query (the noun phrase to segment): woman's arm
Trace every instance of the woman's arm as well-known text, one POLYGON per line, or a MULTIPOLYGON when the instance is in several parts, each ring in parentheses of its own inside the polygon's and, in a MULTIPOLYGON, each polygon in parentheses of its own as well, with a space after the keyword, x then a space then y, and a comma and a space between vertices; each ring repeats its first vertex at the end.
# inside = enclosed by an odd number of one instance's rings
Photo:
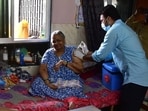
POLYGON ((39 71, 42 78, 46 85, 51 88, 55 90, 58 88, 58 87, 51 83, 51 81, 49 79, 49 75, 47 69, 47 65, 45 64, 41 64, 39 68, 39 71))
POLYGON ((76 73, 82 73, 83 71, 83 64, 82 60, 77 57, 76 58, 73 54, 72 56, 72 60, 73 61, 69 62, 65 60, 61 60, 57 63, 56 64, 54 67, 55 71, 58 71, 61 65, 63 65, 68 68, 75 72, 76 73))
POLYGON ((39 71, 41 76, 44 81, 49 78, 48 76, 47 65, 45 64, 41 64, 39 68, 39 71))
POLYGON ((73 55, 72 56, 72 62, 68 62, 67 65, 67 67, 74 71, 75 73, 79 73, 79 74, 84 72, 83 61, 77 57, 73 55))

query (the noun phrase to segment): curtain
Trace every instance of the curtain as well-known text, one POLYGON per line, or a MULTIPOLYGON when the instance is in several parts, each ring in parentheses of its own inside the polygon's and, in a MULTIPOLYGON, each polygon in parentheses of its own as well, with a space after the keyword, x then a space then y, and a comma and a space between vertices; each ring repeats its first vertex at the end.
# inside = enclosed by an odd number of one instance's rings
POLYGON ((125 22, 132 14, 134 10, 135 6, 135 4, 137 0, 117 0, 117 6, 116 7, 119 13, 120 13, 121 19, 125 22))
POLYGON ((28 20, 26 21, 30 24, 29 29, 29 37, 33 36, 40 37, 38 36, 43 36, 44 38, 44 33, 43 29, 44 25, 42 21, 44 21, 45 18, 44 17, 46 12, 44 11, 45 9, 44 5, 46 1, 40 0, 20 0, 19 5, 19 22, 21 22, 23 20, 28 20))
POLYGON ((100 24, 101 24, 100 20, 98 19, 100 19, 100 15, 99 14, 102 9, 104 5, 104 1, 102 0, 82 0, 81 2, 83 10, 84 23, 86 38, 87 45, 89 50, 93 51, 99 48, 100 45, 104 38, 105 31, 102 29, 100 24))

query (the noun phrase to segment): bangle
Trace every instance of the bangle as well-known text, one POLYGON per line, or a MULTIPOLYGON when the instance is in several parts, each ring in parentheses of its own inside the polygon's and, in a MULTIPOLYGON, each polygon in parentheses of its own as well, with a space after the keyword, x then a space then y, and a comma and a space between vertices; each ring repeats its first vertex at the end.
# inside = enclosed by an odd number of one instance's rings
POLYGON ((44 81, 47 85, 47 83, 51 83, 52 82, 48 79, 45 79, 44 81))
POLYGON ((67 67, 68 66, 68 62, 67 60, 65 66, 67 67))
POLYGON ((48 77, 47 79, 43 79, 44 83, 45 82, 50 79, 48 79, 48 77))
POLYGON ((44 82, 46 85, 51 84, 50 80, 46 79, 44 82))

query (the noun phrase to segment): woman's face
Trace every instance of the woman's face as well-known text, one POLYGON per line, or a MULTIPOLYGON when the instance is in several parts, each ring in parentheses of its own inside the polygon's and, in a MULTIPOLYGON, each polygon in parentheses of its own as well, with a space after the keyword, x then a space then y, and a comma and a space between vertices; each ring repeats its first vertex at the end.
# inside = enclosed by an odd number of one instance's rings
POLYGON ((65 39, 59 35, 54 35, 51 42, 52 46, 57 50, 63 49, 65 46, 65 39))

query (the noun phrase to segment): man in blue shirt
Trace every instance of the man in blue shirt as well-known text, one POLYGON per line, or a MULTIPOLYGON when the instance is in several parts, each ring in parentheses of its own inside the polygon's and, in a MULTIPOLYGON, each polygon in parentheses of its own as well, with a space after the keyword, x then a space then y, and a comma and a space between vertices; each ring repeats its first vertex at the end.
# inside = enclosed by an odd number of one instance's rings
POLYGON ((99 62, 105 59, 109 53, 112 53, 113 59, 115 63, 119 68, 123 75, 124 79, 123 84, 121 90, 121 94, 119 102, 119 109, 116 111, 139 111, 146 93, 148 86, 148 61, 146 58, 146 56, 141 44, 136 33, 128 26, 121 20, 120 16, 115 7, 111 5, 108 5, 103 8, 100 18, 100 19, 102 23, 102 28, 107 31, 106 36, 105 34, 104 40, 98 50, 97 50, 93 52, 88 52, 87 55, 83 56, 83 60, 89 60, 99 62), (107 27, 110 26, 110 28, 107 27))

